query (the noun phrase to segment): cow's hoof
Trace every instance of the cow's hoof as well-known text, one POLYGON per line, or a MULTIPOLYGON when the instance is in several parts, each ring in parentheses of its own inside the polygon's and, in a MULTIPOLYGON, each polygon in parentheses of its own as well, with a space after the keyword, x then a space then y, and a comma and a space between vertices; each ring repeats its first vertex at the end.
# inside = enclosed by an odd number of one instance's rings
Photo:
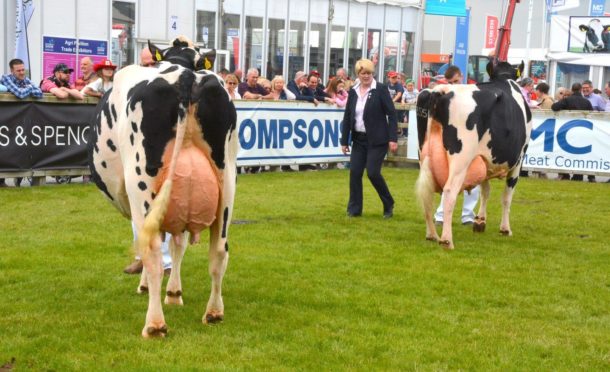
POLYGON ((144 286, 142 286, 142 285, 138 287, 137 292, 139 294, 147 294, 148 292, 148 287, 144 286))
POLYGON ((509 230, 505 230, 501 229, 500 232, 501 235, 506 236, 512 236, 512 232, 509 230))
POLYGON ((181 296, 182 292, 179 290, 174 292, 172 291, 167 291, 166 296, 164 302, 167 305, 178 305, 182 306, 183 305, 183 301, 181 296))
POLYGON ((146 338, 160 337, 162 338, 166 336, 168 332, 168 327, 164 324, 163 324, 159 326, 147 326, 143 329, 142 334, 143 337, 146 338))
POLYGON ((210 312, 205 315, 203 319, 203 323, 206 324, 213 324, 217 323, 222 322, 224 318, 224 314, 220 312, 210 312))
POLYGON ((434 236, 426 236, 426 240, 436 242, 438 242, 439 238, 434 236))
POLYGON ((484 222, 475 221, 473 224, 473 232, 484 232, 486 227, 486 223, 484 222))
POLYGON ((440 240, 439 243, 443 249, 448 250, 453 250, 454 248, 454 247, 451 241, 447 240, 440 240))

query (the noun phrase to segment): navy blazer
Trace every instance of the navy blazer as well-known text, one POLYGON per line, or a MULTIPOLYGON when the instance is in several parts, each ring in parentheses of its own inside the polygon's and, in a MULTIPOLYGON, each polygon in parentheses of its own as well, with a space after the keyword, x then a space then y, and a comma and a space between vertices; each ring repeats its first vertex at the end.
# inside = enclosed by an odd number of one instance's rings
MULTIPOLYGON (((388 89, 386 85, 376 82, 376 88, 369 91, 363 114, 363 119, 367 136, 368 143, 372 145, 382 145, 391 142, 397 142, 397 115, 388 89)), ((356 91, 352 88, 349 92, 342 125, 342 129, 341 146, 347 146, 350 136, 350 132, 355 130, 355 111, 358 98, 356 91)))

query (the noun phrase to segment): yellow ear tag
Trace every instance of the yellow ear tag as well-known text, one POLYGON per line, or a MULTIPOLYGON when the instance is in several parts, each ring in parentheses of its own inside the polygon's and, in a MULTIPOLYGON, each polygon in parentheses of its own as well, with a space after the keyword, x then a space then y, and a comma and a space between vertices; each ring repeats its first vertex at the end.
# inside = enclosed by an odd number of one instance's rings
POLYGON ((521 75, 520 71, 521 70, 517 69, 517 77, 520 77, 521 75))
POLYGON ((204 64, 206 70, 210 70, 212 68, 212 64, 207 58, 203 61, 205 61, 204 64))
POLYGON ((157 61, 161 61, 162 59, 162 57, 160 53, 158 52, 160 51, 156 51, 155 58, 157 61))

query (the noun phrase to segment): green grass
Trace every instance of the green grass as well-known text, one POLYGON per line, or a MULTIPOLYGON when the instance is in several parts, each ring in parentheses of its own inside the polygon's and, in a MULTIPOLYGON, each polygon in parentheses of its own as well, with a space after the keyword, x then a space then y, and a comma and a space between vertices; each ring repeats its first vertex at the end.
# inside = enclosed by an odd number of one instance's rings
POLYGON ((143 340, 141 335, 148 299, 135 293, 139 278, 121 273, 132 257, 130 226, 92 185, 62 185, 0 190, 0 290, 0 366, 14 357, 16 370, 427 370, 506 370, 589 371, 610 369, 610 245, 607 237, 610 226, 610 185, 521 178, 512 207, 512 238, 499 235, 501 182, 493 181, 487 233, 474 235, 471 230, 456 223, 454 230, 455 251, 449 253, 424 239, 425 225, 414 195, 415 170, 389 169, 383 170, 397 203, 392 220, 382 220, 382 206, 366 178, 364 217, 351 220, 344 215, 348 192, 348 172, 340 170, 312 172, 239 175, 234 217, 251 223, 230 226, 230 260, 224 282, 225 322, 209 327, 200 323, 210 291, 206 244, 188 247, 183 266, 184 307, 163 307, 170 332, 164 340, 143 340))

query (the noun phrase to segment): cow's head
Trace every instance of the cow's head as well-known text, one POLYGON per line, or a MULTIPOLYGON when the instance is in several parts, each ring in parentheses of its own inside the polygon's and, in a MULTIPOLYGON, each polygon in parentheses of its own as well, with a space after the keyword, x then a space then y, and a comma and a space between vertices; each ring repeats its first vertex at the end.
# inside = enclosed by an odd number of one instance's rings
POLYGON ((606 46, 604 42, 604 34, 610 31, 610 25, 603 25, 599 19, 592 19, 588 25, 580 25, 579 28, 580 31, 585 32, 585 36, 584 51, 589 52, 601 51, 606 49, 606 46))
POLYGON ((494 66, 493 62, 488 62, 486 69, 491 81, 498 80, 516 80, 521 77, 524 70, 524 62, 522 61, 520 65, 516 68, 507 62, 503 61, 499 62, 494 66))
POLYGON ((189 39, 184 36, 180 36, 173 40, 172 44, 173 45, 166 49, 160 49, 149 41, 149 48, 153 57, 156 62, 167 61, 195 71, 203 69, 212 70, 216 55, 216 51, 212 50, 202 55, 199 53, 199 49, 193 45, 193 43, 189 39))

